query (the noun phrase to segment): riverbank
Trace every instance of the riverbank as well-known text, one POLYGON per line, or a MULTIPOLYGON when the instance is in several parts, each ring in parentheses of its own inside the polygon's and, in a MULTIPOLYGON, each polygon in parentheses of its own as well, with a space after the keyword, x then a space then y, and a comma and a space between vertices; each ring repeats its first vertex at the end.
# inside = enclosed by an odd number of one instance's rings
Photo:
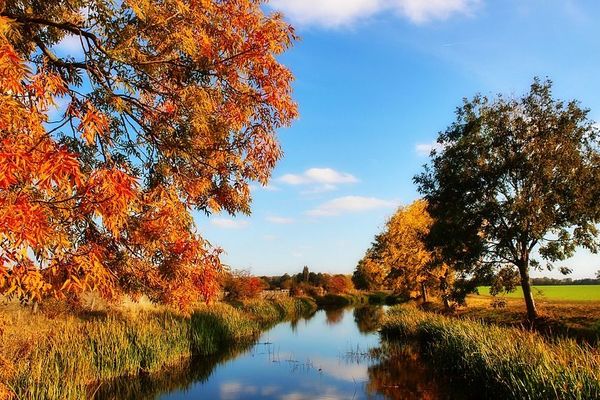
POLYGON ((264 330, 276 323, 288 319, 295 319, 315 311, 317 307, 313 300, 306 298, 290 298, 274 300, 259 300, 234 304, 219 303, 208 306, 200 304, 189 317, 165 308, 153 307, 132 310, 121 309, 77 315, 61 313, 55 316, 44 313, 33 313, 29 310, 17 307, 7 307, 2 314, 4 319, 0 331, 0 398, 32 399, 74 399, 89 398, 93 393, 96 382, 107 380, 122 376, 153 372, 191 357, 211 356, 230 344, 253 340, 264 330))
POLYGON ((421 311, 411 306, 398 306, 388 310, 382 326, 382 334, 389 338, 398 338, 406 340, 417 340, 422 353, 439 372, 462 378, 479 390, 482 398, 531 399, 585 399, 600 398, 600 354, 597 348, 581 345, 570 339, 545 339, 536 333, 520 329, 496 326, 466 319, 459 319, 421 311))
POLYGON ((319 307, 327 308, 330 307, 340 307, 366 305, 368 304, 373 305, 392 305, 400 303, 401 299, 397 296, 391 293, 385 292, 358 292, 354 293, 349 293, 339 294, 329 293, 323 296, 316 296, 314 298, 319 307))

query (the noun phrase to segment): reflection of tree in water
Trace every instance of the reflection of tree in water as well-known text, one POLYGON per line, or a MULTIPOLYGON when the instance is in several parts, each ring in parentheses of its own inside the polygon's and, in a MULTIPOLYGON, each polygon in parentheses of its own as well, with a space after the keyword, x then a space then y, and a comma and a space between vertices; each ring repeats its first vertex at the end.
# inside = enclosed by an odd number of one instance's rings
POLYGON ((290 328, 293 333, 296 333, 297 331, 298 324, 300 320, 301 319, 292 319, 290 322, 290 328))
POLYGON ((368 368, 369 381, 366 386, 367 395, 381 394, 387 399, 418 399, 431 400, 454 399, 467 399, 463 395, 455 391, 449 392, 449 388, 444 379, 438 379, 421 359, 414 345, 403 344, 394 342, 382 341, 381 347, 372 351, 374 356, 380 361, 368 368))
POLYGON ((123 377, 110 381, 103 382, 100 386, 94 385, 90 389, 91 397, 97 400, 120 400, 155 399, 161 394, 165 394, 173 391, 186 389, 197 383, 207 382, 215 367, 237 357, 256 343, 252 341, 246 343, 228 347, 225 351, 218 355, 212 356, 205 356, 201 358, 183 360, 165 368, 161 372, 150 374, 141 374, 137 376, 123 377))
POLYGON ((367 306, 355 308, 353 313, 355 322, 356 322, 358 328, 361 333, 368 333, 377 331, 379 329, 381 320, 384 315, 384 312, 381 306, 372 306, 367 305, 367 306))
POLYGON ((327 308, 325 309, 326 317, 326 323, 329 325, 335 325, 339 323, 340 323, 343 318, 344 313, 345 309, 341 307, 333 307, 331 308, 327 308))

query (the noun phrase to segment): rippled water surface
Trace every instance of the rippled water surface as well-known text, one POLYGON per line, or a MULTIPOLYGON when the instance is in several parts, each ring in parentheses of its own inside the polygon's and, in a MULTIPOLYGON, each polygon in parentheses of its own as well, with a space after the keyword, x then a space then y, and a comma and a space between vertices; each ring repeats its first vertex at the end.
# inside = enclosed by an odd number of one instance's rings
POLYGON ((144 377, 123 379, 102 386, 96 396, 101 399, 276 399, 287 400, 314 399, 442 399, 457 398, 456 394, 451 395, 422 362, 410 346, 381 342, 375 329, 384 309, 378 307, 368 306, 354 309, 321 310, 308 319, 279 324, 263 334, 257 342, 244 348, 231 349, 226 353, 212 359, 186 362, 179 366, 168 369, 161 374, 144 377))

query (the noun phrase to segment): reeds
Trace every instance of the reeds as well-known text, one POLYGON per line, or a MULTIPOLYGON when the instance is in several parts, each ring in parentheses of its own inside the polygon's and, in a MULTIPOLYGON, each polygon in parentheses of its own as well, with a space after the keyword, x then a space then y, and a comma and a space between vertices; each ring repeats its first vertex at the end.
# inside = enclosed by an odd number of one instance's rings
POLYGON ((578 344, 570 339, 546 340, 538 334, 525 330, 488 325, 477 321, 456 319, 423 312, 413 307, 393 307, 384 320, 382 332, 387 336, 418 339, 425 356, 429 358, 434 368, 465 379, 482 392, 482 398, 492 395, 497 398, 526 399, 600 399, 600 356, 598 349, 578 344))
POLYGON ((94 383, 124 375, 134 375, 142 371, 153 372, 192 356, 205 356, 215 354, 230 344, 254 339, 266 327, 284 319, 295 318, 302 312, 313 312, 317 305, 304 299, 287 299, 272 301, 257 301, 249 305, 241 304, 235 307, 227 304, 201 305, 189 316, 184 316, 168 310, 154 310, 123 314, 113 313, 84 320, 75 316, 62 316, 53 320, 45 320, 40 315, 32 317, 39 320, 32 329, 31 325, 20 334, 19 325, 1 335, 2 345, 0 352, 0 386, 15 399, 80 399, 90 397, 93 391, 94 383), (47 329, 44 324, 54 328, 47 329))

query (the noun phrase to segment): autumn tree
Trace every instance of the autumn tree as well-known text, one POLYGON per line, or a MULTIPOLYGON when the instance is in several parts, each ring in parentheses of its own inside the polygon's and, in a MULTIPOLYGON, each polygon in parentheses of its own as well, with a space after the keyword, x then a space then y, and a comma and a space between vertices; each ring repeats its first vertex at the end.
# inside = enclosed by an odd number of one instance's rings
POLYGON ((475 275, 506 267, 517 269, 522 286, 529 319, 536 319, 537 311, 531 291, 529 275, 530 268, 541 268, 540 262, 531 256, 534 251, 550 263, 572 256, 577 246, 584 246, 594 252, 598 251, 597 224, 600 220, 600 145, 598 131, 588 117, 588 112, 575 101, 563 102, 552 97, 552 82, 535 79, 528 94, 517 98, 497 97, 493 99, 478 95, 457 109, 455 122, 437 137, 441 150, 433 153, 430 165, 415 179, 429 204, 428 209, 435 221, 430 234, 432 242, 441 247, 445 258, 454 262, 461 271, 475 275))
POLYGON ((228 273, 224 283, 224 287, 223 288, 226 293, 228 298, 234 300, 244 300, 256 298, 259 296, 262 291, 268 287, 265 281, 258 277, 251 275, 248 271, 241 270, 228 273))
POLYGON ((434 254, 426 245, 425 240, 434 221, 427 211, 427 202, 423 200, 417 200, 408 206, 400 207, 387 223, 382 239, 385 244, 381 256, 387 274, 386 279, 390 287, 397 292, 411 297, 419 293, 423 301, 428 301, 428 290, 438 290, 441 282, 449 279, 450 270, 445 264, 436 262, 434 254))
POLYGON ((352 277, 352 281, 357 289, 366 290, 376 290, 385 288, 385 283, 387 272, 383 264, 382 256, 385 244, 383 234, 377 234, 371 246, 366 252, 363 258, 358 263, 352 277))
POLYGON ((128 293, 132 295, 147 294, 151 299, 186 307, 197 298, 212 299, 217 289, 215 275, 219 268, 218 249, 212 248, 197 232, 191 212, 249 213, 251 180, 266 183, 281 151, 274 131, 288 124, 297 114, 291 95, 292 74, 275 59, 294 41, 294 32, 278 14, 265 14, 262 0, 200 1, 166 0, 123 1, 95 0, 9 0, 0 2, 0 293, 29 301, 49 296, 76 296, 84 290, 97 290, 107 297, 128 293), (58 46, 66 41, 77 47, 71 54, 60 53, 58 46))
POLYGON ((342 274, 337 274, 332 276, 327 280, 326 287, 327 291, 336 294, 340 294, 347 293, 353 290, 354 288, 352 281, 350 277, 342 274))
POLYGON ((373 290, 377 288, 372 280, 371 276, 368 272, 366 264, 369 260, 364 257, 358 263, 353 273, 352 277, 352 281, 356 289, 363 290, 373 290))

